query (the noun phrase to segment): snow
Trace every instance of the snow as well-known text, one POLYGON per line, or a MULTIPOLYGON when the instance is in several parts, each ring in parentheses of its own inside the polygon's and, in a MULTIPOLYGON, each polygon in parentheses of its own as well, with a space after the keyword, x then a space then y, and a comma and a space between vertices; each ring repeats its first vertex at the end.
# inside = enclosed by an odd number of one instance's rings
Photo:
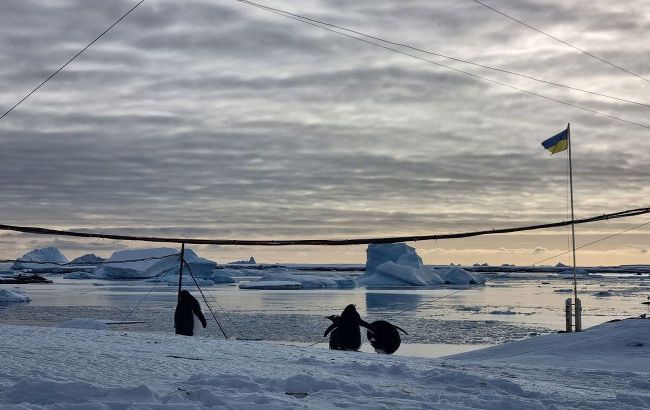
POLYGON ((239 285, 240 289, 316 289, 337 288, 335 289, 354 288, 356 285, 354 279, 347 277, 334 275, 322 276, 312 275, 294 274, 287 271, 282 271, 278 272, 268 272, 256 281, 246 282, 239 285))
POLYGON ((16 270, 25 270, 29 269, 33 271, 46 271, 58 266, 57 264, 63 264, 68 263, 67 259, 56 247, 47 247, 45 248, 38 248, 26 253, 22 256, 12 265, 11 269, 16 270), (28 262, 54 262, 52 263, 30 263, 28 262))
POLYGON ((90 319, 80 318, 66 321, 59 325, 60 328, 88 329, 93 330, 108 330, 109 328, 107 324, 103 321, 96 320, 90 319))
POLYGON ((382 355, 274 345, 270 343, 177 336, 172 334, 0 325, 0 338, 6 351, 0 371, 0 407, 36 409, 91 408, 131 408, 328 409, 343 408, 366 409, 384 408, 399 409, 430 408, 459 409, 539 409, 543 408, 646 409, 650 406, 650 320, 627 320, 601 325, 580 333, 541 336, 446 358, 433 359, 382 355))
POLYGON ((20 292, 7 289, 0 289, 0 303, 26 302, 32 300, 27 296, 20 292))

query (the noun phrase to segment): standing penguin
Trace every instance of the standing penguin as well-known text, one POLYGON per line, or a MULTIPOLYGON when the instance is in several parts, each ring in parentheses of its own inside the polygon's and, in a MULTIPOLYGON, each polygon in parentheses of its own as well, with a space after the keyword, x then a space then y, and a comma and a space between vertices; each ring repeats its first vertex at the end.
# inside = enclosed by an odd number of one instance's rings
POLYGON ((360 326, 367 328, 370 333, 374 333, 373 326, 362 320, 354 305, 350 303, 338 317, 334 315, 328 318, 333 322, 327 329, 324 334, 325 338, 331 331, 330 342, 330 349, 337 350, 351 350, 358 351, 361 345, 361 339, 360 326))
POLYGON ((179 295, 179 298, 174 317, 174 325, 176 334, 192 336, 194 332, 194 316, 195 314, 202 323, 203 329, 208 325, 201 309, 199 302, 186 290, 182 290, 179 295))
POLYGON ((392 354, 398 349, 401 344, 401 339, 398 330, 405 334, 409 334, 399 327, 392 324, 386 321, 380 320, 372 323, 371 326, 375 329, 374 333, 369 331, 367 333, 367 337, 373 347, 377 353, 388 354, 392 354))

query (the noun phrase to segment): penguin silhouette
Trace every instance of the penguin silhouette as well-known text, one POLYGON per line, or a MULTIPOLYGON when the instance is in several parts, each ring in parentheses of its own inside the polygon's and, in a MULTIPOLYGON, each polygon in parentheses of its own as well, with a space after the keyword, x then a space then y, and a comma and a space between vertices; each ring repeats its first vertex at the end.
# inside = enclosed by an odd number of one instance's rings
POLYGON ((333 323, 325 330, 324 337, 331 333, 329 344, 331 350, 349 350, 358 351, 361 345, 361 339, 360 326, 365 327, 369 332, 374 334, 373 326, 362 320, 354 305, 350 303, 343 311, 340 316, 333 315, 328 317, 333 323))
POLYGON ((398 330, 405 334, 409 334, 399 327, 383 320, 379 320, 371 323, 371 326, 376 330, 373 332, 367 332, 367 338, 377 353, 386 354, 391 354, 398 350, 401 344, 401 339, 398 330))

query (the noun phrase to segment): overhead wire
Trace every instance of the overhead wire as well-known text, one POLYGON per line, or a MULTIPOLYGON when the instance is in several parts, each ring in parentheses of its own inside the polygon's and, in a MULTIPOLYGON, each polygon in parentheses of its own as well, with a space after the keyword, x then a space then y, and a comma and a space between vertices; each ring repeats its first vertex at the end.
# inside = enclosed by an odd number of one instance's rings
POLYGON ((650 104, 613 96, 606 94, 547 80, 542 79, 529 75, 510 70, 455 57, 427 50, 404 43, 372 35, 353 29, 348 28, 321 20, 308 17, 298 14, 246 0, 234 0, 236 1, 279 14, 285 15, 285 17, 291 16, 297 19, 304 20, 325 26, 341 30, 385 43, 405 48, 422 53, 447 59, 469 65, 520 77, 537 82, 597 96, 610 99, 642 106, 650 108, 650 104))
POLYGON ((615 219, 626 218, 650 213, 650 207, 643 207, 594 216, 570 221, 565 221, 524 226, 444 234, 414 235, 406 236, 357 238, 341 239, 311 239, 261 240, 180 238, 164 237, 148 237, 125 235, 104 234, 88 232, 81 232, 58 230, 39 227, 34 227, 0 224, 0 231, 14 231, 34 234, 45 235, 102 238, 108 239, 163 243, 180 243, 193 244, 226 245, 287 246, 295 245, 312 246, 341 246, 406 242, 453 239, 545 229, 562 227, 571 224, 575 225, 615 219))
POLYGON ((145 1, 141 0, 125 13, 116 21, 112 24, 78 52, 39 84, 26 95, 0 116, 0 121, 5 117, 38 90, 71 63, 119 23, 145 1))
POLYGON ((164 272, 158 279, 153 286, 149 290, 138 302, 127 314, 122 320, 123 321, 127 320, 130 316, 141 304, 157 286, 162 280, 171 270, 175 268, 175 266, 173 266, 164 271, 164 272))
POLYGON ((419 60, 463 74, 480 80, 489 82, 543 99, 554 102, 618 121, 641 127, 646 129, 650 129, 650 125, 640 123, 609 114, 573 103, 555 98, 500 81, 496 80, 477 74, 466 71, 413 54, 363 38, 333 29, 329 27, 310 21, 305 18, 297 17, 289 13, 251 2, 244 0, 235 0, 235 1, 263 9, 275 14, 283 16, 339 35, 359 41, 419 60))
POLYGON ((485 3, 479 0, 471 0, 471 1, 495 12, 530 29, 561 43, 580 52, 604 63, 624 72, 647 82, 650 82, 650 80, 642 76, 620 66, 610 62, 596 55, 548 33, 512 16, 485 3))
MULTIPOLYGON (((221 311, 228 320, 233 326, 239 334, 241 336, 243 336, 243 333, 237 324, 236 321, 231 318, 228 312, 227 312, 210 292, 206 290, 206 291, 211 297, 211 298, 221 311)), ((190 264, 185 260, 183 262, 185 266, 187 266, 189 272, 193 276, 190 264)), ((195 283, 197 287, 201 291, 196 280, 195 279, 195 283)), ((207 305, 209 303, 204 299, 207 305)))
MULTIPOLYGON (((384 317, 387 319, 431 304, 435 302, 448 297, 479 286, 479 283, 475 283, 441 296, 428 301, 426 301, 416 306, 396 312, 384 317)), ((642 227, 645 226, 650 225, 650 221, 649 221, 618 232, 588 243, 582 245, 576 248, 576 250, 584 248, 594 244, 642 227)), ((554 255, 555 256, 543 259, 523 267, 523 269, 533 267, 538 264, 564 255, 573 251, 571 250, 554 255)), ((504 273, 493 275, 492 278, 493 278, 509 274, 509 272, 504 272, 504 273)))

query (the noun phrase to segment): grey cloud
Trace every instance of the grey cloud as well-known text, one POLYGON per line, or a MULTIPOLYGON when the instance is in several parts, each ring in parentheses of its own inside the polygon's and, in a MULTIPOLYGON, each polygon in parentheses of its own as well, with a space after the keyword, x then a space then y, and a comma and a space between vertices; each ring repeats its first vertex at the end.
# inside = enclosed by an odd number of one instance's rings
MULTIPOLYGON (((352 236, 468 230, 565 219, 566 180, 564 156, 548 157, 539 144, 571 122, 574 131, 577 211, 583 216, 646 204, 650 141, 643 130, 486 83, 240 6, 197 2, 148 1, 70 67, 0 123, 0 209, 6 222, 191 236, 352 236)), ((547 42, 468 2, 341 2, 314 1, 295 6, 297 11, 420 46, 555 79, 642 98, 643 90, 636 81, 547 42)), ((126 9, 130 2, 9 2, 3 12, 0 34, 11 33, 0 52, 8 62, 0 71, 1 105, 7 106, 126 9)), ((581 18, 565 19, 566 3, 516 2, 503 6, 552 30, 570 25, 610 37, 612 41, 597 41, 586 35, 585 48, 607 51, 607 56, 635 68, 647 66, 643 51, 621 46, 626 27, 636 30, 649 22, 619 10, 615 22, 599 30, 595 22, 608 16, 606 4, 599 3, 581 18)), ((643 108, 609 102, 470 68, 476 72, 561 99, 642 121, 647 117, 643 108)), ((101 244, 88 243, 77 250, 101 248, 101 244)), ((73 243, 59 242, 62 247, 74 248, 73 243)), ((552 242, 538 245, 553 250, 552 242)))

